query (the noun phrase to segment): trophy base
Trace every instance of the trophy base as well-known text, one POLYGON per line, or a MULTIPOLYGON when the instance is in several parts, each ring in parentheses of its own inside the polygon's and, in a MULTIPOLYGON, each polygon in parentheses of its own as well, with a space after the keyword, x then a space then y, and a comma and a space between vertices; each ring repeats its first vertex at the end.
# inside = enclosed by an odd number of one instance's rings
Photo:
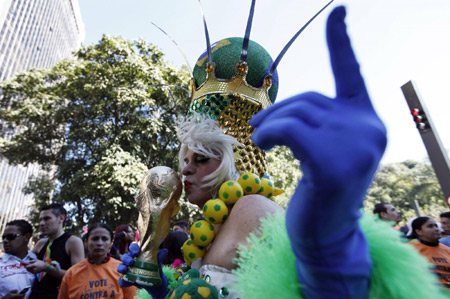
POLYGON ((129 282, 139 285, 147 287, 158 287, 162 285, 162 281, 160 276, 158 264, 152 263, 144 260, 136 259, 136 260, 132 267, 129 267, 127 273, 122 276, 122 280, 129 282))

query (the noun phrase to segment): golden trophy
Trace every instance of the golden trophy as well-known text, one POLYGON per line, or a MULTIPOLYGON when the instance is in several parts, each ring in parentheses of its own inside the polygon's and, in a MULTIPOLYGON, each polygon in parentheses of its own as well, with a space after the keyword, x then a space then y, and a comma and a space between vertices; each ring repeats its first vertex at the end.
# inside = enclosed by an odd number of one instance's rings
POLYGON ((171 217, 179 211, 179 206, 178 201, 182 192, 182 183, 177 173, 169 167, 161 166, 157 166, 149 170, 141 183, 140 189, 140 193, 136 198, 136 202, 139 210, 138 229, 142 233, 140 243, 141 252, 137 257, 135 262, 122 277, 123 280, 148 287, 156 287, 162 284, 159 271, 157 256, 158 251, 161 244, 169 233, 171 217))

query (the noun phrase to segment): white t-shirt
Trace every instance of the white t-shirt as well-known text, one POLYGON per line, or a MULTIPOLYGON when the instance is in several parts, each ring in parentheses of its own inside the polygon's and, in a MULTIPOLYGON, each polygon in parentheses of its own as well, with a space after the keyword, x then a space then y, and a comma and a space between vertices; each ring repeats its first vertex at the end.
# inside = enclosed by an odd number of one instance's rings
POLYGON ((22 260, 16 256, 5 253, 0 257, 0 297, 5 296, 9 292, 13 290, 17 290, 19 292, 26 287, 30 287, 24 298, 26 299, 30 296, 31 290, 35 277, 35 275, 27 271, 24 264, 21 262, 28 262, 32 259, 36 260, 37 258, 35 254, 29 251, 28 252, 27 256, 22 260))

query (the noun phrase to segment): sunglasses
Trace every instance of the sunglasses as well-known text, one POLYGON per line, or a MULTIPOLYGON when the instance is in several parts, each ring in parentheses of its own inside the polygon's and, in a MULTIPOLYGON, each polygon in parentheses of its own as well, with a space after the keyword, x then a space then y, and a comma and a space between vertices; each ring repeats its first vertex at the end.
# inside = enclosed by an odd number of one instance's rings
POLYGON ((2 236, 2 240, 7 239, 5 240, 12 241, 14 240, 18 237, 24 235, 22 234, 10 233, 12 234, 5 234, 2 236))

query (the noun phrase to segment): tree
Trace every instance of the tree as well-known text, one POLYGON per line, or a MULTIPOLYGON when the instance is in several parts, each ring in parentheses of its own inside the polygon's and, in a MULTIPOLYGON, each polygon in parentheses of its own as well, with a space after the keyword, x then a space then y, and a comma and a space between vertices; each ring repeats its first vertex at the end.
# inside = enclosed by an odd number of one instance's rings
MULTIPOLYGON (((0 84, 2 95, 0 105, 0 119, 5 120, 1 125, 2 132, 17 132, 10 140, 3 135, 0 141, 0 154, 14 164, 39 163, 46 171, 55 170, 49 180, 55 182, 53 201, 64 203, 69 209, 77 228, 90 221, 104 221, 113 226, 122 223, 132 223, 138 218, 134 200, 141 179, 147 169, 161 164, 177 169, 177 155, 178 143, 174 127, 178 117, 186 114, 189 103, 187 88, 189 74, 186 69, 178 70, 163 59, 163 54, 155 47, 141 40, 131 42, 124 39, 105 35, 98 44, 85 47, 75 53, 75 60, 61 62, 51 69, 28 71, 0 84)), ((28 185, 27 192, 40 194, 38 180, 44 178, 36 178, 28 185)))
POLYGON ((371 213, 375 204, 381 202, 387 202, 392 204, 403 212, 403 224, 408 220, 416 216, 413 207, 412 202, 417 199, 423 215, 429 216, 439 221, 439 214, 448 209, 443 200, 443 194, 432 167, 429 162, 421 162, 409 160, 399 163, 395 163, 381 166, 374 179, 371 186, 368 191, 365 203, 365 210, 371 213))

